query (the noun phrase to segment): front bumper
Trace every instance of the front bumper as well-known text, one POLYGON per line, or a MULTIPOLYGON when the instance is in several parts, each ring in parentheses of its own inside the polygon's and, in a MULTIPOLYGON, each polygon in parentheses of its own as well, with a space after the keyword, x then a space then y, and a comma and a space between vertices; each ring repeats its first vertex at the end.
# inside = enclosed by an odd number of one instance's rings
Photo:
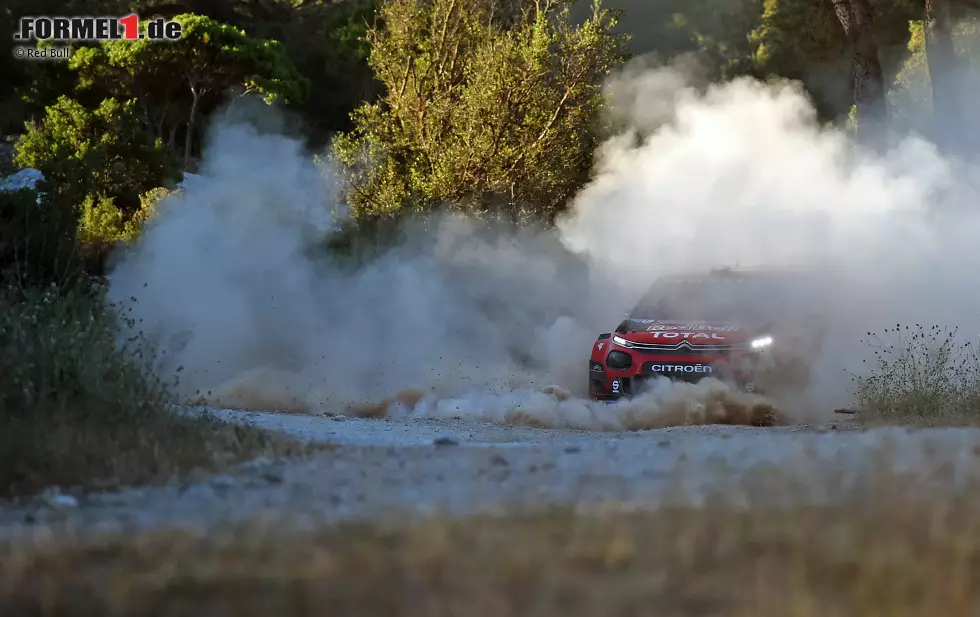
POLYGON ((688 358, 678 359, 653 357, 644 359, 627 369, 619 370, 592 360, 589 363, 589 394, 593 400, 613 400, 632 397, 642 392, 645 385, 654 380, 664 378, 674 381, 694 383, 710 377, 729 383, 742 391, 758 393, 759 389, 751 371, 741 370, 734 368, 730 358, 721 357, 709 358, 688 358))

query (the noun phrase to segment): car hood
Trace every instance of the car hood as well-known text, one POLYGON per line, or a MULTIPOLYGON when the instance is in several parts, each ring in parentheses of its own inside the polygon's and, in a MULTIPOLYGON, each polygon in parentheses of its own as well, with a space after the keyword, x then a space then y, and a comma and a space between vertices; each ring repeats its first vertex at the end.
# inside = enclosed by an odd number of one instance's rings
POLYGON ((622 337, 634 342, 670 345, 686 341, 692 346, 700 346, 739 345, 748 343, 764 333, 732 323, 692 320, 674 320, 630 319, 627 323, 627 331, 622 337))

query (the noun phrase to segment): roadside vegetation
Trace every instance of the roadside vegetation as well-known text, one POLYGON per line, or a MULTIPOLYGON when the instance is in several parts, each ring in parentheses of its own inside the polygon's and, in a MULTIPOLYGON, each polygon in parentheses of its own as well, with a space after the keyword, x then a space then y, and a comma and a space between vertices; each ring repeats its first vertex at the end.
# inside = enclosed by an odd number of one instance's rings
POLYGON ((872 365, 865 374, 854 376, 855 392, 860 418, 867 424, 891 423, 925 425, 966 425, 980 423, 980 350, 970 341, 958 340, 956 329, 935 325, 927 327, 917 324, 885 329, 881 335, 869 333, 868 345, 873 351, 872 365))
POLYGON ((58 217, 59 208, 48 204, 38 205, 35 191, 0 192, 0 274, 5 285, 0 291, 0 439, 0 497, 30 494, 49 487, 72 489, 111 488, 157 482, 198 469, 212 470, 261 455, 277 456, 302 454, 307 447, 258 429, 225 423, 212 418, 177 415, 167 407, 173 402, 169 384, 153 371, 153 347, 141 337, 120 341, 120 324, 127 318, 125 308, 108 305, 99 280, 84 274, 83 261, 75 249, 72 217, 58 217))
POLYGON ((976 142, 980 129, 971 113, 980 91, 955 85, 976 66, 979 38, 976 0, 825 1, 795 0, 661 0, 654 3, 631 0, 475 0, 461 3, 450 0, 194 0, 187 2, 112 0, 9 0, 0 10, 0 30, 10 32, 21 15, 120 15, 136 11, 144 24, 155 16, 182 22, 184 37, 173 45, 159 46, 144 40, 77 44, 67 62, 23 62, 10 53, 0 55, 0 134, 13 139, 15 167, 34 167, 45 173, 52 197, 106 225, 86 241, 112 244, 139 212, 141 195, 161 187, 172 188, 183 172, 195 170, 211 119, 230 110, 249 118, 247 102, 278 105, 289 113, 279 130, 304 136, 313 151, 329 154, 345 180, 344 195, 365 235, 373 234, 377 220, 453 206, 475 213, 552 221, 589 178, 593 153, 608 129, 601 82, 631 57, 650 53, 663 62, 695 56, 707 79, 722 80, 745 76, 798 79, 812 97, 823 120, 847 124, 873 142, 886 124, 919 132, 946 149, 976 142))
MULTIPOLYGON (((288 113, 281 130, 307 136, 310 148, 325 152, 338 164, 356 227, 341 237, 342 251, 372 245, 398 217, 454 204, 471 212, 551 222, 587 180, 594 151, 604 133, 602 80, 634 54, 653 53, 665 61, 692 53, 700 59, 708 77, 777 76, 803 80, 826 120, 854 119, 859 135, 880 131, 886 104, 896 119, 932 138, 943 148, 977 135, 967 110, 980 94, 951 88, 950 74, 976 56, 975 0, 868 2, 664 0, 642 19, 628 19, 629 12, 651 3, 608 0, 577 14, 570 0, 429 0, 230 0, 181 2, 113 0, 9 0, 0 9, 0 30, 11 32, 22 15, 122 15, 136 10, 143 24, 157 16, 181 21, 185 37, 168 46, 128 40, 78 44, 67 62, 23 62, 12 53, 0 54, 0 132, 5 136, 0 170, 35 168, 46 176, 37 191, 0 192, 0 325, 0 493, 29 492, 50 483, 139 482, 198 466, 212 466, 280 447, 249 430, 165 415, 166 388, 135 348, 116 345, 120 307, 107 307, 98 283, 114 250, 136 239, 159 199, 198 164, 208 123, 220 113, 247 113, 248 103, 282 106, 288 113), (956 126, 955 135, 936 132, 939 126, 956 126)), ((911 418, 945 419, 975 408, 972 378, 952 384, 937 377, 938 365, 918 363, 917 347, 878 367, 878 376, 862 383, 859 394, 872 417, 901 422, 911 418)))
POLYGON ((211 471, 261 455, 272 457, 303 454, 304 446, 261 430, 208 418, 179 415, 168 409, 173 400, 167 384, 155 376, 139 339, 123 347, 118 345, 119 310, 109 306, 95 293, 84 290, 52 290, 4 290, 0 305, 0 382, 0 496, 28 494, 53 486, 63 490, 119 487, 159 482, 197 470, 211 471))
MULTIPOLYGON (((0 9, 0 31, 10 32, 21 15, 123 15, 136 10, 144 23, 157 16, 183 21, 185 38, 170 45, 121 41, 79 44, 68 62, 24 62, 0 53, 0 123, 0 171, 37 168, 46 178, 36 190, 0 191, 0 498, 32 495, 53 485, 68 491, 162 482, 198 470, 217 470, 257 456, 302 456, 310 447, 254 429, 170 412, 172 378, 154 371, 152 340, 119 338, 127 308, 107 304, 101 281, 113 251, 137 239, 160 199, 198 165, 208 124, 220 113, 247 112, 248 104, 282 106, 287 112, 282 130, 308 137, 309 146, 337 163, 355 225, 339 236, 337 250, 351 257, 380 242, 402 215, 434 211, 448 203, 474 213, 549 224, 586 182, 604 126, 602 79, 635 54, 653 53, 666 62, 693 53, 711 80, 749 76, 800 79, 826 121, 846 122, 863 140, 876 142, 888 124, 921 133, 946 150, 978 139, 977 91, 960 91, 951 76, 978 57, 977 0, 738 0, 607 0, 576 16, 570 0, 146 0, 7 0, 0 9)), ((582 514, 565 507, 535 512, 304 527, 290 524, 73 535, 53 532, 0 545, 0 615, 334 615, 517 615, 552 616, 637 615, 935 616, 980 614, 980 485, 974 477, 956 494, 930 492, 953 481, 942 469, 924 486, 898 473, 884 454, 857 486, 819 486, 811 476, 779 478, 768 467, 742 488, 747 504, 710 499, 706 506, 669 505, 656 512, 582 514), (780 498, 811 495, 834 493, 833 505, 785 505, 780 498)), ((905 326, 868 341, 878 353, 867 374, 855 378, 860 419, 870 424, 972 424, 980 411, 980 362, 973 346, 956 343, 954 330, 905 326)), ((824 482, 840 482, 845 474, 820 469, 824 482)))
POLYGON ((54 533, 4 546, 0 572, 0 609, 5 615, 61 614, 139 617, 143 615, 282 615, 503 616, 684 615, 824 617, 828 615, 874 615, 882 617, 973 615, 980 609, 980 533, 980 497, 975 470, 962 491, 938 497, 937 489, 950 489, 951 475, 939 473, 929 481, 911 481, 893 468, 895 461, 883 453, 857 484, 845 487, 841 475, 821 472, 824 484, 790 470, 763 468, 726 494, 745 493, 746 504, 711 498, 704 506, 667 505, 655 512, 577 512, 565 506, 543 511, 457 517, 394 516, 386 523, 324 524, 313 529, 282 523, 188 531, 165 531, 81 538, 54 533), (832 506, 780 503, 780 499, 833 494, 832 506))

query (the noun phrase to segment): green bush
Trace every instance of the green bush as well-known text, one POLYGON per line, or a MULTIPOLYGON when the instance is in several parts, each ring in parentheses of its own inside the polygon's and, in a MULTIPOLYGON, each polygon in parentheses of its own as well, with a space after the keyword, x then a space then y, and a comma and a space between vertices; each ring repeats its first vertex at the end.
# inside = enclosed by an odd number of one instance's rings
POLYGON ((115 199, 111 197, 88 195, 81 204, 78 231, 79 240, 84 243, 106 244, 118 241, 122 238, 127 221, 125 215, 115 204, 115 199))
POLYGON ((80 206, 78 229, 79 248, 86 272, 93 275, 104 275, 111 252, 122 244, 128 244, 137 241, 144 225, 154 216, 158 202, 172 193, 162 187, 145 192, 140 197, 140 206, 129 215, 117 206, 113 197, 88 195, 80 206))
POLYGON ((55 104, 46 108, 43 122, 27 124, 27 132, 17 141, 15 162, 18 166, 36 168, 44 174, 45 180, 39 188, 62 206, 79 208, 88 197, 98 200, 102 196, 114 198, 116 204, 123 212, 130 213, 138 207, 140 194, 179 176, 174 156, 161 140, 150 135, 144 127, 135 102, 104 99, 96 109, 88 109, 76 100, 62 95, 55 104))
POLYGON ((143 193, 140 197, 140 207, 123 226, 123 232, 120 239, 131 242, 136 240, 144 227, 156 214, 159 203, 164 199, 173 195, 180 190, 174 191, 159 187, 143 193))

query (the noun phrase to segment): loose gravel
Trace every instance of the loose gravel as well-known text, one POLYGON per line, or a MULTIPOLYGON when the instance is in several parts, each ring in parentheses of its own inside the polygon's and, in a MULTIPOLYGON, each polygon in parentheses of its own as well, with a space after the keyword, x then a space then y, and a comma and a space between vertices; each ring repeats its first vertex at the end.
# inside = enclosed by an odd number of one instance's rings
POLYGON ((80 531, 159 526, 196 526, 257 519, 315 521, 437 511, 463 513, 481 509, 567 503, 588 507, 616 501, 621 507, 651 507, 677 494, 679 477, 689 499, 699 499, 709 491, 742 486, 731 478, 776 476, 790 469, 799 476, 826 476, 833 471, 840 483, 875 464, 882 448, 893 452, 890 464, 926 478, 940 470, 957 475, 975 468, 980 442, 980 429, 903 429, 847 430, 836 426, 760 428, 713 425, 680 427, 628 433, 593 433, 453 421, 352 419, 222 410, 214 413, 231 420, 253 424, 311 441, 336 445, 308 459, 293 461, 253 461, 226 475, 196 477, 169 485, 118 492, 77 495, 77 503, 49 498, 0 507, 0 536, 29 533, 54 526, 80 531))

